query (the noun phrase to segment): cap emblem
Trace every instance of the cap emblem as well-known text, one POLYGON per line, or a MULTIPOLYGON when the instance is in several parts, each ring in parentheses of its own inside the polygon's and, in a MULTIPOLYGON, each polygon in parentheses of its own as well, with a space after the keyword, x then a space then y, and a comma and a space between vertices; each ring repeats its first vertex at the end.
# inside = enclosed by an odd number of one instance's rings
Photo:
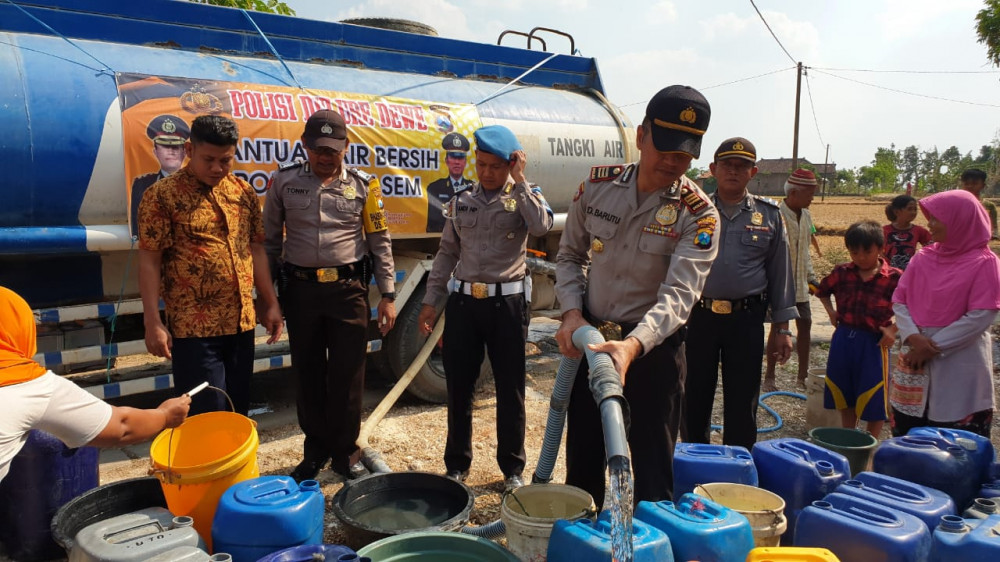
POLYGON ((327 124, 326 122, 320 130, 322 134, 327 135, 329 135, 333 133, 333 129, 328 122, 327 124))
POLYGON ((683 122, 693 124, 697 121, 697 115, 693 108, 690 106, 680 112, 679 119, 683 122))
POLYGON ((744 149, 744 145, 739 141, 737 141, 733 144, 732 149, 736 151, 743 151, 744 149))
POLYGON ((165 119, 161 126, 161 130, 166 133, 174 133, 176 130, 176 125, 169 119, 165 119))
POLYGON ((460 148, 462 145, 461 141, 459 137, 455 136, 456 137, 453 137, 452 143, 453 147, 458 148, 460 148))

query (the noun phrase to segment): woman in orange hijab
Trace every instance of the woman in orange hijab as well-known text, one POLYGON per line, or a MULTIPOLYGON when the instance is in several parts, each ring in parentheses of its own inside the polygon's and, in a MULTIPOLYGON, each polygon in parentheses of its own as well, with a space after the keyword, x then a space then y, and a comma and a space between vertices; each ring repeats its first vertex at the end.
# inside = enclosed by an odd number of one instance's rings
POLYGON ((0 411, 0 481, 6 476, 12 459, 25 443, 29 429, 40 429, 52 434, 71 447, 90 445, 105 447, 123 445, 150 439, 164 429, 178 426, 185 420, 191 399, 186 395, 165 401, 156 409, 138 409, 126 407, 114 407, 98 399, 73 383, 48 371, 32 359, 36 352, 36 333, 34 317, 29 306, 19 295, 4 287, 0 287, 0 411))

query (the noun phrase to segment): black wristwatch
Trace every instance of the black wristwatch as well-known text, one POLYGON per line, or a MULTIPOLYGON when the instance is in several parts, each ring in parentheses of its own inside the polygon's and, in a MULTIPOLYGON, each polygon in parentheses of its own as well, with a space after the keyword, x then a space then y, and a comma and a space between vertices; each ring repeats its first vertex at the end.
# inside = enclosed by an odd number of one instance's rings
POLYGON ((396 293, 394 292, 386 292, 381 294, 382 299, 387 299, 393 301, 396 299, 396 293))

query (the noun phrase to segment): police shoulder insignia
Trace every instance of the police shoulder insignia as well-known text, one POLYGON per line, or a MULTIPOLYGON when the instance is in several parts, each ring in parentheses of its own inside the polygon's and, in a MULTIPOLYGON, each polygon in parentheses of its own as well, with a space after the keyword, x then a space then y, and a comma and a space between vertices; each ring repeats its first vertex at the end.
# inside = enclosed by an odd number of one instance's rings
POLYGON ((374 177, 373 175, 363 171, 352 167, 347 169, 347 171, 352 174, 359 178, 367 184, 367 183, 371 182, 374 177))
POLYGON ((777 208, 781 205, 779 202, 769 197, 758 195, 754 197, 757 199, 757 200, 774 207, 777 208))
POLYGON ((620 175, 619 182, 622 183, 626 183, 630 181, 635 171, 635 164, 630 164, 625 167, 624 172, 620 175))
POLYGON ((595 166, 591 168, 590 180, 596 182, 613 180, 622 174, 626 167, 622 165, 611 165, 609 166, 595 166))
POLYGON ((699 193, 686 185, 682 185, 681 190, 681 198, 692 213, 699 213, 708 206, 708 202, 698 194, 699 193))
POLYGON ((584 193, 585 187, 585 182, 581 182, 578 189, 577 193, 575 194, 573 198, 573 202, 575 202, 581 198, 584 193))
POLYGON ((297 168, 303 166, 304 162, 303 160, 297 160, 281 163, 278 167, 279 171, 283 171, 292 169, 297 168))

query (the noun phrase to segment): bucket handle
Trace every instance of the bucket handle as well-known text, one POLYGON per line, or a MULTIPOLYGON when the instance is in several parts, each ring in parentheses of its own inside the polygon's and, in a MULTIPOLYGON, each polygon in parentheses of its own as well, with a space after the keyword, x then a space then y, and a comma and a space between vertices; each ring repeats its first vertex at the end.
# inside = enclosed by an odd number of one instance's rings
MULTIPOLYGON (((168 439, 167 470, 157 469, 153 466, 152 454, 150 458, 151 465, 147 473, 150 476, 154 476, 166 484, 175 484, 174 480, 181 480, 182 476, 172 471, 172 440, 175 428, 171 428, 168 439)), ((235 413, 235 407, 231 398, 225 390, 208 384, 205 388, 215 390, 221 393, 226 399, 232 412, 235 413)))

